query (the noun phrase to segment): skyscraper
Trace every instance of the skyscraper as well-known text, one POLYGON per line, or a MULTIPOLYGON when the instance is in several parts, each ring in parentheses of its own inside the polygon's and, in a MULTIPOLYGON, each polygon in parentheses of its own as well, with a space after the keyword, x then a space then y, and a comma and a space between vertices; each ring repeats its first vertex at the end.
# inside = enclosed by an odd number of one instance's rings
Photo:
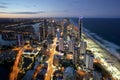
POLYGON ((18 41, 18 46, 21 46, 21 35, 19 34, 17 35, 18 41))
POLYGON ((54 36, 55 34, 55 28, 53 23, 52 27, 52 31, 51 31, 54 36))
POLYGON ((81 40, 80 47, 80 55, 85 54, 86 53, 87 43, 82 41, 81 40))
POLYGON ((89 70, 93 70, 93 61, 94 57, 92 53, 90 52, 92 51, 87 51, 85 55, 84 61, 85 63, 86 68, 89 70))
POLYGON ((39 28, 41 41, 45 40, 47 36, 48 32, 46 31, 48 30, 47 23, 46 19, 44 19, 43 23, 39 28))
POLYGON ((40 37, 40 41, 43 41, 44 37, 43 39, 43 26, 40 26, 39 29, 40 35, 39 39, 40 37))
POLYGON ((59 49, 60 51, 64 51, 64 42, 63 38, 59 38, 59 49))
POLYGON ((64 24, 63 25, 64 29, 63 32, 64 36, 63 34, 64 40, 67 40, 67 34, 68 30, 67 32, 67 27, 69 24, 69 19, 64 19, 64 24))
POLYGON ((64 29, 63 33, 64 35, 63 34, 64 40, 67 40, 67 23, 64 24, 64 29))
POLYGON ((69 45, 68 49, 69 47, 69 52, 75 53, 74 52, 74 42, 73 41, 69 41, 68 47, 69 45))
POLYGON ((61 29, 57 28, 56 33, 56 35, 59 41, 60 35, 60 30, 61 29))
POLYGON ((79 20, 78 24, 79 22, 79 34, 80 38, 79 36, 81 42, 82 38, 82 18, 80 16, 79 20))
POLYGON ((73 63, 76 65, 78 63, 79 59, 78 50, 74 50, 73 59, 73 63))
POLYGON ((43 26, 43 38, 45 39, 46 38, 48 33, 47 30, 48 30, 47 21, 48 20, 44 19, 43 26))

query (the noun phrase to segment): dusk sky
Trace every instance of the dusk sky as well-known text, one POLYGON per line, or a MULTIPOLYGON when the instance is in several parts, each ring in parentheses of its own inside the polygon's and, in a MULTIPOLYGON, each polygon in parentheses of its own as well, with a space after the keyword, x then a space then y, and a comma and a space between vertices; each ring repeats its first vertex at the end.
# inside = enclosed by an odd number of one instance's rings
POLYGON ((0 0, 0 18, 12 18, 31 17, 76 17, 80 16, 87 17, 91 17, 114 18, 120 18, 120 0, 0 0))

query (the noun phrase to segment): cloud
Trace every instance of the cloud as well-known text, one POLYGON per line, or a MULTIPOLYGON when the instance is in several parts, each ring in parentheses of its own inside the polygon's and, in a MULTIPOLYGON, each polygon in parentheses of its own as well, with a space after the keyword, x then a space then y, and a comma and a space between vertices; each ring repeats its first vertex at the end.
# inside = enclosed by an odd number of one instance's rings
POLYGON ((2 2, 0 2, 1 5, 4 5, 8 3, 2 2))
POLYGON ((0 8, 7 8, 6 5, 8 3, 2 2, 0 0, 0 8))
POLYGON ((4 6, 0 5, 0 8, 6 8, 8 7, 4 6))
POLYGON ((37 12, 0 12, 0 13, 11 14, 34 14, 45 13, 45 11, 39 11, 37 12))
POLYGON ((44 11, 41 11, 37 12, 13 12, 10 14, 34 14, 45 13, 44 11))
POLYGON ((3 13, 7 13, 5 12, 0 12, 0 14, 3 13))

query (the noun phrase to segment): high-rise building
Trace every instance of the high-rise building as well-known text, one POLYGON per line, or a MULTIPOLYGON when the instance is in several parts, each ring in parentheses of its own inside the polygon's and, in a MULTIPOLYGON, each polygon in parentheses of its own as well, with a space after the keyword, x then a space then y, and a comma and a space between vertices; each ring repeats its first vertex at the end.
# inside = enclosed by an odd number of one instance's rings
POLYGON ((86 42, 81 41, 80 46, 80 54, 85 54, 86 52, 87 45, 86 42))
POLYGON ((58 41, 60 37, 60 29, 58 27, 56 30, 56 34, 58 41))
POLYGON ((90 60, 89 62, 90 56, 88 53, 85 55, 85 65, 88 70, 90 62, 90 60))
POLYGON ((63 35, 64 34, 63 36, 66 41, 67 37, 67 24, 65 22, 64 27, 63 35))
POLYGON ((79 18, 79 23, 78 21, 79 25, 79 34, 80 38, 79 36, 80 42, 82 39, 82 20, 83 19, 79 18))
POLYGON ((59 38, 59 49, 60 51, 64 51, 64 42, 63 38, 59 38))
POLYGON ((51 31, 54 36, 55 34, 55 26, 54 19, 51 24, 51 30, 53 31, 51 31))
POLYGON ((79 59, 78 56, 78 50, 74 50, 73 59, 73 63, 76 65, 77 64, 79 59))
POLYGON ((47 30, 48 30, 47 22, 45 18, 43 22, 43 23, 39 28, 41 41, 45 40, 47 36, 48 32, 47 30))
POLYGON ((92 51, 87 51, 85 55, 84 61, 85 63, 85 67, 89 70, 93 70, 93 61, 94 57, 92 53, 90 52, 92 51))
POLYGON ((64 40, 67 40, 67 31, 68 33, 67 28, 68 24, 69 26, 69 21, 66 19, 64 19, 64 23, 63 26, 64 28, 63 33, 64 35, 63 36, 64 40))
POLYGON ((46 39, 48 32, 47 33, 48 30, 47 21, 48 20, 44 19, 43 26, 43 39, 46 39))
POLYGON ((55 34, 55 28, 56 27, 52 26, 52 31, 51 31, 54 36, 55 34))
POLYGON ((21 46, 21 35, 19 34, 17 35, 18 39, 18 46, 21 46))
POLYGON ((94 57, 91 53, 89 61, 90 62, 89 67, 90 70, 93 70, 93 61, 94 57))
POLYGON ((74 58, 73 53, 72 52, 68 52, 66 55, 66 59, 71 60, 75 59, 74 58))
POLYGON ((44 40, 43 35, 43 27, 41 25, 39 28, 40 35, 39 39, 40 37, 40 41, 43 41, 44 40))
POLYGON ((67 42, 70 44, 68 44, 69 52, 75 53, 74 52, 74 42, 72 41, 67 42))

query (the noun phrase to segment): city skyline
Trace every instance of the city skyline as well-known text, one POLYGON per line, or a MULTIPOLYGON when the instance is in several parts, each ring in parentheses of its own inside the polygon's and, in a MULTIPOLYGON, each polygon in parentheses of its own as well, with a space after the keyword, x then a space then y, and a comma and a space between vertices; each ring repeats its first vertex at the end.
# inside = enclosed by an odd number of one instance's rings
POLYGON ((118 0, 100 0, 69 0, 0 0, 0 18, 30 18, 47 17, 79 17, 77 16, 89 17, 112 18, 120 18, 120 8, 119 10, 120 4, 119 6, 120 1, 118 0))

